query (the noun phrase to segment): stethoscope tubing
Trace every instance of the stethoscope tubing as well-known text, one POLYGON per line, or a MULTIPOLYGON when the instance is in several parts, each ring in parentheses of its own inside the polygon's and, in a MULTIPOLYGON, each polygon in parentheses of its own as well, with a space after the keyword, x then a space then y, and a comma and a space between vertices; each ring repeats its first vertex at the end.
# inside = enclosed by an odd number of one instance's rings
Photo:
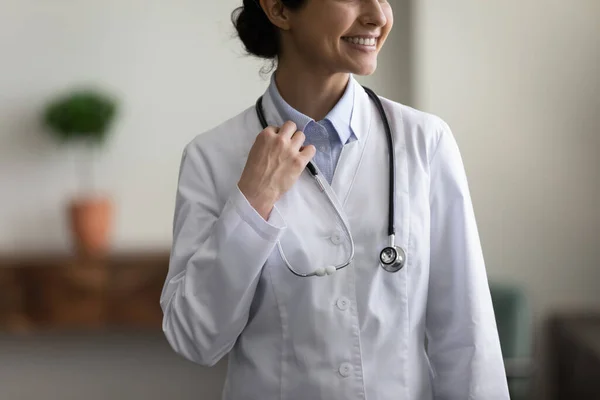
MULTIPOLYGON (((403 267, 405 260, 405 253, 401 248, 395 247, 395 194, 396 190, 395 167, 395 153, 392 133, 386 113, 380 100, 376 94, 370 89, 363 86, 364 90, 373 101, 377 108, 384 125, 388 144, 389 156, 389 191, 388 214, 388 234, 390 243, 388 248, 385 249, 393 248, 402 253, 402 262, 399 267, 382 264, 385 270, 391 272, 395 272, 403 267)), ((349 228, 340 212, 327 191, 320 175, 318 169, 314 163, 311 161, 307 164, 306 168, 313 177, 319 186, 321 192, 324 192, 330 204, 343 224, 346 233, 351 245, 351 253, 349 258, 343 263, 335 266, 321 267, 311 273, 300 273, 295 270, 287 259, 281 245, 280 241, 277 242, 278 249, 281 256, 288 269, 295 275, 299 277, 305 277, 331 275, 338 270, 345 268, 353 261, 355 253, 355 245, 349 228)), ((262 105, 262 96, 256 101, 256 113, 263 129, 267 128, 268 124, 265 117, 262 105)))

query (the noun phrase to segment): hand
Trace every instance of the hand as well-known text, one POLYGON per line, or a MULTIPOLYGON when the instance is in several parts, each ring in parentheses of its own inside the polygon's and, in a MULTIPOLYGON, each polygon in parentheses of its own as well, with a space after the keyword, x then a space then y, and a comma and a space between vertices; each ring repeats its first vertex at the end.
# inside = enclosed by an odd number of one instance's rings
POLYGON ((293 122, 287 121, 280 129, 273 127, 268 127, 259 133, 250 151, 248 158, 238 185, 239 189, 250 203, 265 220, 267 220, 274 205, 281 196, 288 191, 297 180, 310 160, 314 157, 316 151, 315 147, 311 145, 304 147, 305 136, 303 132, 299 131, 293 122))

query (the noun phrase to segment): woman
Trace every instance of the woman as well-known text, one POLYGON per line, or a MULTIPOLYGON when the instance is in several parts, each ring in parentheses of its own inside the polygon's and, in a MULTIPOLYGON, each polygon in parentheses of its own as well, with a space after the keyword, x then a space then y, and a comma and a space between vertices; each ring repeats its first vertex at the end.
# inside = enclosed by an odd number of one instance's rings
POLYGON ((384 119, 375 102, 351 76, 374 73, 379 52, 394 23, 390 4, 374 0, 246 0, 233 16, 239 36, 250 54, 276 61, 277 68, 259 107, 253 107, 194 139, 184 149, 178 185, 171 264, 160 302, 164 313, 163 330, 174 351, 201 365, 211 366, 230 353, 224 399, 391 399, 508 399, 502 359, 479 239, 465 174, 457 145, 447 125, 437 117, 380 98, 393 135, 395 163, 395 243, 405 254, 396 273, 381 268, 380 250, 388 245, 389 158, 384 119), (306 168, 310 161, 316 165, 319 186, 306 168), (258 115, 262 110, 269 126, 263 129, 258 115), (330 266, 342 266, 351 258, 350 264, 334 273, 330 266))

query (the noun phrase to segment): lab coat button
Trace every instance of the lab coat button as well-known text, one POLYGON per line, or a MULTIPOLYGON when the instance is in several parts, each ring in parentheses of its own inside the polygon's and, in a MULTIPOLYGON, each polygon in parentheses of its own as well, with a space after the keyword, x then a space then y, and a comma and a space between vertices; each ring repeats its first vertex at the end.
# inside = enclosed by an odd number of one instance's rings
POLYGON ((346 377, 350 376, 352 369, 352 365, 349 363, 342 363, 339 368, 339 372, 342 377, 346 377))
POLYGON ((350 304, 350 302, 347 298, 343 297, 337 300, 336 304, 339 309, 343 311, 347 310, 350 304))
POLYGON ((333 244, 338 245, 342 243, 342 235, 341 233, 336 231, 331 235, 330 239, 333 244))

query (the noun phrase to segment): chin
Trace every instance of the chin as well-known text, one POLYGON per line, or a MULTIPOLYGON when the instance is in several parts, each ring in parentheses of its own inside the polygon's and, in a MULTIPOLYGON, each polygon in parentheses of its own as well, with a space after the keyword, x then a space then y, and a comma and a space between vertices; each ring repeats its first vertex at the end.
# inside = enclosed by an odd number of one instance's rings
POLYGON ((376 70, 377 68, 377 62, 366 64, 354 66, 350 71, 353 75, 364 76, 372 75, 376 70))

